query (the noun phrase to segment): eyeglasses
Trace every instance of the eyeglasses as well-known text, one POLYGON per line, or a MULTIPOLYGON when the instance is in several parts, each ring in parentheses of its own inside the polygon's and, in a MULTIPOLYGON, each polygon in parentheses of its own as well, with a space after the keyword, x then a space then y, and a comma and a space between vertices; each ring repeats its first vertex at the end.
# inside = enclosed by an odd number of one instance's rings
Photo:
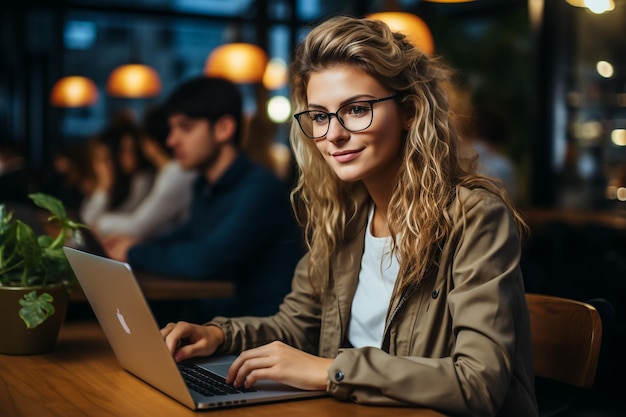
POLYGON ((377 103, 393 99, 397 96, 395 94, 387 97, 370 100, 359 101, 348 103, 342 106, 334 113, 325 112, 320 110, 309 110, 298 113, 293 116, 297 121, 303 133, 308 137, 312 139, 317 139, 326 136, 329 130, 331 118, 335 116, 342 127, 351 132, 358 132, 369 128, 373 120, 373 105, 377 103))

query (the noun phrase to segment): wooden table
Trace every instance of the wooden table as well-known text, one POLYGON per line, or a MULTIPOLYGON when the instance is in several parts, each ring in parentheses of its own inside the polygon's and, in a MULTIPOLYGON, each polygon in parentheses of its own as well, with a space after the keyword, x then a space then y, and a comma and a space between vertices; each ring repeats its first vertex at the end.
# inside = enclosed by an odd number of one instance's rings
MULTIPOLYGON (((94 417, 109 416, 114 417, 197 416, 199 412, 194 412, 121 369, 97 322, 69 322, 62 330, 55 352, 46 355, 18 356, 0 355, 0 417, 94 417)), ((237 408, 206 411, 208 417, 238 417, 245 416, 266 417, 312 417, 329 417, 338 416, 363 417, 392 415, 396 417, 434 417, 443 415, 428 409, 372 407, 340 402, 328 397, 314 399, 296 400, 264 405, 253 405, 237 408)))
MULTIPOLYGON (((193 280, 159 275, 142 271, 136 271, 135 273, 138 282, 146 299, 151 301, 170 300, 185 300, 215 298, 228 298, 234 296, 234 284, 228 281, 210 280, 193 280)), ((70 300, 73 302, 87 302, 86 297, 79 287, 71 293, 70 300)))

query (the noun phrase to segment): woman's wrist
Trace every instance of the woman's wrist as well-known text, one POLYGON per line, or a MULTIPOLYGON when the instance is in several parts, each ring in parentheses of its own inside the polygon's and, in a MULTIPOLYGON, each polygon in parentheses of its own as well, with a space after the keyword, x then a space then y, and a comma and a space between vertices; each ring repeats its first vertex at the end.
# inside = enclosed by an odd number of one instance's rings
POLYGON ((210 342, 216 349, 223 345, 225 339, 225 335, 223 330, 218 326, 211 324, 206 326, 208 338, 210 342))

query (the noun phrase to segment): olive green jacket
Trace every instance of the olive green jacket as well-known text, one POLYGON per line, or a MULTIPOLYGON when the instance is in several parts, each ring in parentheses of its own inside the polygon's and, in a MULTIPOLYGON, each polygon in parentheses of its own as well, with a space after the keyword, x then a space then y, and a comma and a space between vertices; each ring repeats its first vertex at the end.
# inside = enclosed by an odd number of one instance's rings
POLYGON ((460 189, 459 199, 450 210, 450 217, 458 220, 462 209, 467 215, 466 223, 459 220, 444 245, 438 268, 422 280, 422 284, 399 296, 392 297, 386 323, 382 347, 342 348, 350 320, 351 304, 357 285, 367 217, 368 203, 364 200, 349 239, 333 259, 329 268, 330 290, 320 303, 312 295, 307 273, 308 254, 301 260, 296 269, 291 292, 285 299, 276 315, 265 318, 246 317, 233 319, 217 318, 208 324, 222 327, 226 339, 218 352, 232 353, 277 340, 322 357, 336 358, 329 370, 328 393, 337 398, 364 404, 417 406, 434 409, 446 415, 526 417, 537 416, 532 367, 530 326, 522 276, 520 269, 520 241, 510 215, 503 203, 485 190, 460 189))

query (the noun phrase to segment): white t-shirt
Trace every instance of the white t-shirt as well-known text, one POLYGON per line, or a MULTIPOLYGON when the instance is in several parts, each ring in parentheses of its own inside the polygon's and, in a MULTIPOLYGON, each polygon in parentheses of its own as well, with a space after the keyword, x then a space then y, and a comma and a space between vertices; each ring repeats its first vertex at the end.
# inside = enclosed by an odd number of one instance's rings
POLYGON ((352 310, 348 333, 348 339, 352 346, 357 348, 366 346, 381 347, 386 315, 390 302, 392 293, 399 270, 399 263, 396 256, 391 256, 391 245, 392 241, 390 237, 374 237, 371 232, 372 221, 374 210, 372 205, 368 218, 365 237, 364 251, 362 257, 358 283, 352 305, 352 310))
POLYGON ((96 219, 95 224, 102 235, 120 233, 130 234, 144 240, 165 231, 179 223, 186 215, 192 196, 192 184, 197 175, 195 171, 184 170, 176 160, 172 160, 160 169, 156 176, 155 181, 149 193, 137 207, 130 211, 125 211, 106 212, 96 219))
MULTIPOLYGON (((116 209, 116 211, 123 212, 128 212, 134 210, 149 193, 155 176, 150 172, 144 171, 133 175, 131 180, 129 192, 125 199, 116 209)), ((95 225, 97 220, 103 213, 107 212, 111 196, 108 192, 97 188, 93 193, 86 195, 81 204, 80 211, 81 221, 91 227, 95 225)))

